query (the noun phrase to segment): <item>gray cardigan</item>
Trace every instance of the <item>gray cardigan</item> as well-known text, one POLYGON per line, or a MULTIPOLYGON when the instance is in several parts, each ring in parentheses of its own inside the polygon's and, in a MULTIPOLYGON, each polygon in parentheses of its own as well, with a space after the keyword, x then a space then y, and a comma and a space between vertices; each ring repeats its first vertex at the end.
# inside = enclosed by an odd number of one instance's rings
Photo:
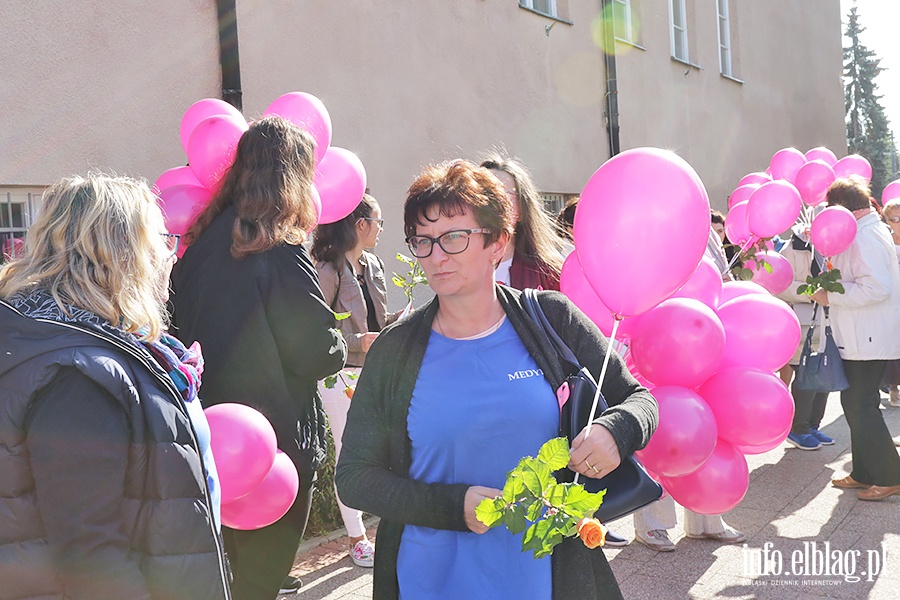
MULTIPOLYGON (((408 410, 439 302, 435 299, 406 318, 385 330, 372 346, 349 412, 336 477, 339 495, 346 504, 381 517, 374 577, 374 599, 395 599, 400 595, 395 568, 404 524, 441 529, 468 531, 463 515, 464 499, 469 484, 428 484, 408 477, 412 454, 407 425, 408 410)), ((611 431, 622 457, 645 446, 658 423, 658 409, 655 399, 630 374, 621 359, 614 352, 601 390, 612 408, 594 421, 611 431)), ((602 551, 590 551, 575 537, 557 546, 552 557, 553 600, 621 597, 618 586, 602 551)), ((561 293, 539 292, 539 301, 549 321, 579 359, 595 376, 599 373, 608 342, 596 326, 561 293)), ((521 304, 522 292, 498 285, 497 293, 511 324, 555 390, 565 378, 553 346, 536 329, 521 304)))

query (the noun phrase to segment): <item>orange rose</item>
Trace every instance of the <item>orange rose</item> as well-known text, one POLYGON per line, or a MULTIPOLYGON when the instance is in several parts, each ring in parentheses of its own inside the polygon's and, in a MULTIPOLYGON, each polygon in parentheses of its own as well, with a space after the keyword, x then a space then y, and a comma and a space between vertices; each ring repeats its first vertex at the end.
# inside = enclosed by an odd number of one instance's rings
POLYGON ((352 399, 355 389, 355 387, 353 387, 347 386, 349 387, 345 387, 344 392, 345 395, 350 399, 352 399))
POLYGON ((608 530, 600 521, 594 518, 585 517, 580 520, 577 525, 578 530, 578 534, 585 546, 591 549, 605 545, 605 538, 608 530))

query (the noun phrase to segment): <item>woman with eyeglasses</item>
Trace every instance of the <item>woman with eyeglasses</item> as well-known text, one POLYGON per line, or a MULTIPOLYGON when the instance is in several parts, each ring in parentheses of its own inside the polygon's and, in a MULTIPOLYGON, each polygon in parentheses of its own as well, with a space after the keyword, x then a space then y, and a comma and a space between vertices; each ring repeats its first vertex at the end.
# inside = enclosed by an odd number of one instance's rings
POLYGON ((224 529, 226 548, 234 576, 232 590, 242 600, 273 600, 281 590, 296 592, 298 580, 288 576, 307 523, 317 470, 325 463, 327 438, 326 420, 316 382, 344 367, 347 346, 335 325, 335 318, 319 286, 315 268, 303 243, 315 224, 316 213, 311 194, 314 166, 314 140, 308 133, 281 117, 265 117, 252 123, 238 143, 235 158, 208 207, 199 216, 186 235, 190 244, 172 274, 173 325, 181 340, 199 340, 207 357, 202 397, 204 404, 241 403, 260 411, 275 429, 278 447, 292 460, 300 476, 300 492, 286 515, 272 525, 256 530, 224 529))
POLYGON ((508 202, 512 211, 513 229, 510 242, 497 266, 496 281, 519 290, 527 288, 550 290, 560 290, 560 273, 564 258, 568 253, 565 239, 561 236, 554 219, 544 210, 542 199, 527 169, 517 160, 492 152, 481 162, 481 166, 490 170, 503 184, 508 202))
MULTIPOLYGON (((317 227, 311 254, 315 260, 321 288, 326 301, 335 313, 349 313, 348 317, 337 322, 348 346, 347 370, 358 376, 365 362, 366 354, 388 319, 387 310, 387 294, 383 261, 370 251, 376 247, 383 225, 382 212, 375 198, 365 193, 360 203, 354 211, 342 220, 317 227)), ((336 461, 340 456, 341 442, 355 382, 339 377, 334 387, 328 389, 319 381, 319 388, 335 444, 336 461)), ((374 544, 367 538, 361 511, 347 507, 338 496, 337 503, 350 539, 350 555, 353 562, 359 566, 370 568, 374 566, 374 544)))
POLYGON ((62 180, 44 192, 40 214, 27 235, 23 255, 0 270, 0 458, 0 598, 29 598, 187 600, 231 598, 219 522, 220 491, 210 445, 210 431, 197 395, 204 363, 196 344, 188 348, 165 332, 169 273, 176 259, 178 236, 167 234, 157 200, 144 181, 94 174, 62 180))
MULTIPOLYGON (((521 538, 501 528, 490 530, 474 516, 479 501, 499 495, 507 474, 523 456, 534 455, 543 443, 559 434, 560 410, 556 393, 565 375, 554 348, 524 311, 521 291, 495 284, 494 273, 512 233, 513 216, 502 185, 488 170, 462 160, 429 167, 411 184, 403 211, 408 247, 422 266, 436 298, 383 331, 371 347, 351 405, 335 481, 344 503, 381 517, 374 575, 374 599, 509 598, 551 599, 622 598, 602 550, 588 550, 580 540, 567 538, 549 558, 537 560, 521 550, 521 538)), ((601 388, 612 409, 597 418, 589 436, 582 431, 573 442, 570 469, 598 478, 613 470, 624 456, 645 445, 657 423, 657 406, 651 395, 635 381, 615 353, 601 388)), ((548 319, 586 367, 598 374, 608 341, 590 320, 557 291, 539 292, 539 301, 548 319)))

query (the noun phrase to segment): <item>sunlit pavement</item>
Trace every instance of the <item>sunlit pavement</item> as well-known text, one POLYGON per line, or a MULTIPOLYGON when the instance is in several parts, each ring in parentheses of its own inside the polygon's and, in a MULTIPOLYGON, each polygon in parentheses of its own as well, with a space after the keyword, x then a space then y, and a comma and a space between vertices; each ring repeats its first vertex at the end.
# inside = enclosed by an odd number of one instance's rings
MULTIPOLYGON (((657 553, 635 542, 623 548, 605 550, 626 599, 714 598, 753 599, 867 598, 893 600, 900 597, 900 497, 895 496, 880 502, 858 501, 854 490, 840 490, 829 485, 833 475, 848 475, 850 466, 850 439, 837 394, 831 394, 821 431, 835 439, 835 445, 814 451, 803 451, 784 445, 765 454, 748 457, 751 481, 748 493, 739 506, 725 517, 729 524, 749 535, 745 547, 685 538, 682 526, 682 509, 678 509, 679 526, 669 532, 678 549, 670 553, 657 553), (765 549, 768 560, 766 573, 761 560, 765 549), (821 562, 828 562, 827 572, 821 562)), ((348 539, 324 539, 301 546, 293 573, 302 577, 304 585, 299 595, 280 598, 327 599, 355 599, 372 598, 372 570, 354 566, 348 555, 348 539)), ((900 435, 900 408, 888 408, 885 395, 882 412, 894 437, 900 435)), ((629 516, 610 525, 617 534, 633 539, 633 520, 629 516)))

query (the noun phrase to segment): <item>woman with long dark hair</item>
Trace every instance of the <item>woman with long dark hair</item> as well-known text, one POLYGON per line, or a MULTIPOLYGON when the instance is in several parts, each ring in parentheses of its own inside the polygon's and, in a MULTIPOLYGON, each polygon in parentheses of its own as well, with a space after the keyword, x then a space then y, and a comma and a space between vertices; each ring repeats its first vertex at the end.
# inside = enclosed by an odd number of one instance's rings
MULTIPOLYGON (((366 193, 357 207, 350 215, 335 223, 320 225, 316 230, 312 252, 325 300, 336 313, 349 313, 348 317, 338 322, 348 346, 347 370, 358 375, 363 367, 367 351, 386 323, 386 286, 383 261, 369 250, 374 249, 383 226, 381 209, 373 197, 366 193)), ((341 442, 353 389, 352 382, 339 378, 333 388, 325 388, 321 381, 319 387, 334 439, 336 462, 340 455, 341 442)), ((350 557, 356 565, 371 568, 374 564, 374 546, 366 535, 361 511, 347 507, 338 497, 337 502, 351 542, 350 557)))
POLYGON ((234 596, 243 600, 273 600, 288 574, 307 523, 316 470, 324 463, 326 452, 326 424, 316 381, 343 368, 347 347, 336 327, 334 316, 322 294, 311 258, 302 244, 317 219, 311 196, 314 142, 309 134, 279 116, 255 120, 238 144, 235 159, 213 199, 186 234, 190 245, 172 274, 173 324, 181 340, 199 340, 207 357, 202 394, 203 404, 241 403, 259 410, 275 429, 279 448, 292 459, 300 477, 300 492, 286 515, 270 526, 250 531, 224 528, 226 548, 234 575, 234 596))

